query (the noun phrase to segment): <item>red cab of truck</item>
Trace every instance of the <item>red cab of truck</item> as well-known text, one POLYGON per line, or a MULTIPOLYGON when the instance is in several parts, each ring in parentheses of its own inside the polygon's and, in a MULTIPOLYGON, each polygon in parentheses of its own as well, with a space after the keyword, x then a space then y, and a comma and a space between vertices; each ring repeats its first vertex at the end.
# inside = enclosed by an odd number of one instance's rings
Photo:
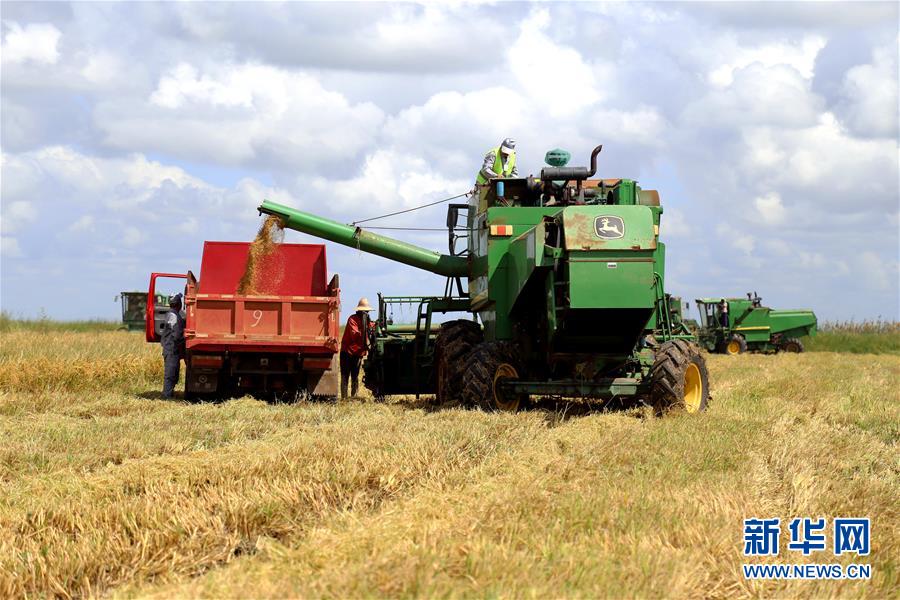
POLYGON ((184 295, 186 363, 185 398, 227 397, 246 393, 284 398, 304 395, 332 397, 338 394, 339 372, 337 357, 339 330, 339 287, 337 274, 328 282, 325 246, 312 244, 276 244, 267 255, 254 262, 253 295, 236 293, 248 264, 251 244, 243 242, 206 242, 204 246, 199 281, 193 274, 151 273, 146 316, 146 338, 148 342, 160 342, 160 326, 169 307, 154 306, 157 280, 163 278, 185 279, 184 295))

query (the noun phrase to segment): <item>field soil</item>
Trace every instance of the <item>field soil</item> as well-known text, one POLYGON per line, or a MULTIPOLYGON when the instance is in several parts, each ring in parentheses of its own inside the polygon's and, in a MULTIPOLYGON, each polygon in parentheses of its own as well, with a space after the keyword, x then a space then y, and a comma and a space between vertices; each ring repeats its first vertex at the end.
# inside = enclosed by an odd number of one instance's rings
POLYGON ((428 399, 273 404, 246 398, 213 405, 161 399, 162 361, 158 347, 145 344, 139 334, 11 330, 1 336, 0 361, 0 596, 229 597, 728 597, 896 597, 900 584, 900 400, 900 355, 823 353, 708 357, 713 399, 707 413, 653 418, 646 410, 606 411, 581 405, 545 402, 514 415, 433 406, 428 399), (743 557, 743 518, 843 517, 872 518, 872 551, 867 558, 788 552, 784 527, 781 556, 768 561, 743 557), (867 563, 873 567, 869 581, 748 582, 741 574, 743 562, 867 563))

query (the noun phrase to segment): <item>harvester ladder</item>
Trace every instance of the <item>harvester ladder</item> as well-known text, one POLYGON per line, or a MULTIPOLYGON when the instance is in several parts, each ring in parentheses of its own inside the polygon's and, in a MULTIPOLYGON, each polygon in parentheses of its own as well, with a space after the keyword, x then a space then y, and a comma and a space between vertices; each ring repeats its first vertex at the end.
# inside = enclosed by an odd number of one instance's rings
POLYGON ((420 367, 419 358, 423 357, 422 366, 431 366, 432 353, 429 348, 429 338, 431 330, 432 320, 432 315, 431 298, 425 298, 418 305, 416 327, 414 342, 413 363, 416 397, 418 400, 420 393, 420 367))
POLYGON ((663 288, 662 279, 659 273, 654 272, 654 286, 656 298, 656 311, 658 323, 662 330, 664 337, 669 338, 672 336, 672 330, 671 317, 668 310, 668 304, 665 297, 665 292, 663 288))

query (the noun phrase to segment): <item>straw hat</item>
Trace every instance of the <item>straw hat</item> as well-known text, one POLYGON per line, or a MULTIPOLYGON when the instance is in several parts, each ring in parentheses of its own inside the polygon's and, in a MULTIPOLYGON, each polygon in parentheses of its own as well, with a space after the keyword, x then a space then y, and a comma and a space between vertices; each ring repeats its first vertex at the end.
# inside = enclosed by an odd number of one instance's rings
POLYGON ((355 311, 372 311, 374 310, 369 304, 368 298, 363 297, 359 301, 355 311))

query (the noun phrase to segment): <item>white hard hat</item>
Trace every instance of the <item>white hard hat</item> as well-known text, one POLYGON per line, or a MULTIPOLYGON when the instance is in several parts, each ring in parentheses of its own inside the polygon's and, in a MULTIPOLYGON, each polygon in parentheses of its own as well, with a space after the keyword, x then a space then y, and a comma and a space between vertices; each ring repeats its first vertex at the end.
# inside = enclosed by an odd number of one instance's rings
POLYGON ((355 310, 357 311, 371 311, 375 310, 369 305, 367 298, 363 297, 359 301, 357 306, 355 310))
POLYGON ((501 152, 506 154, 510 154, 515 151, 516 141, 511 138, 505 138, 501 144, 500 148, 501 152))

